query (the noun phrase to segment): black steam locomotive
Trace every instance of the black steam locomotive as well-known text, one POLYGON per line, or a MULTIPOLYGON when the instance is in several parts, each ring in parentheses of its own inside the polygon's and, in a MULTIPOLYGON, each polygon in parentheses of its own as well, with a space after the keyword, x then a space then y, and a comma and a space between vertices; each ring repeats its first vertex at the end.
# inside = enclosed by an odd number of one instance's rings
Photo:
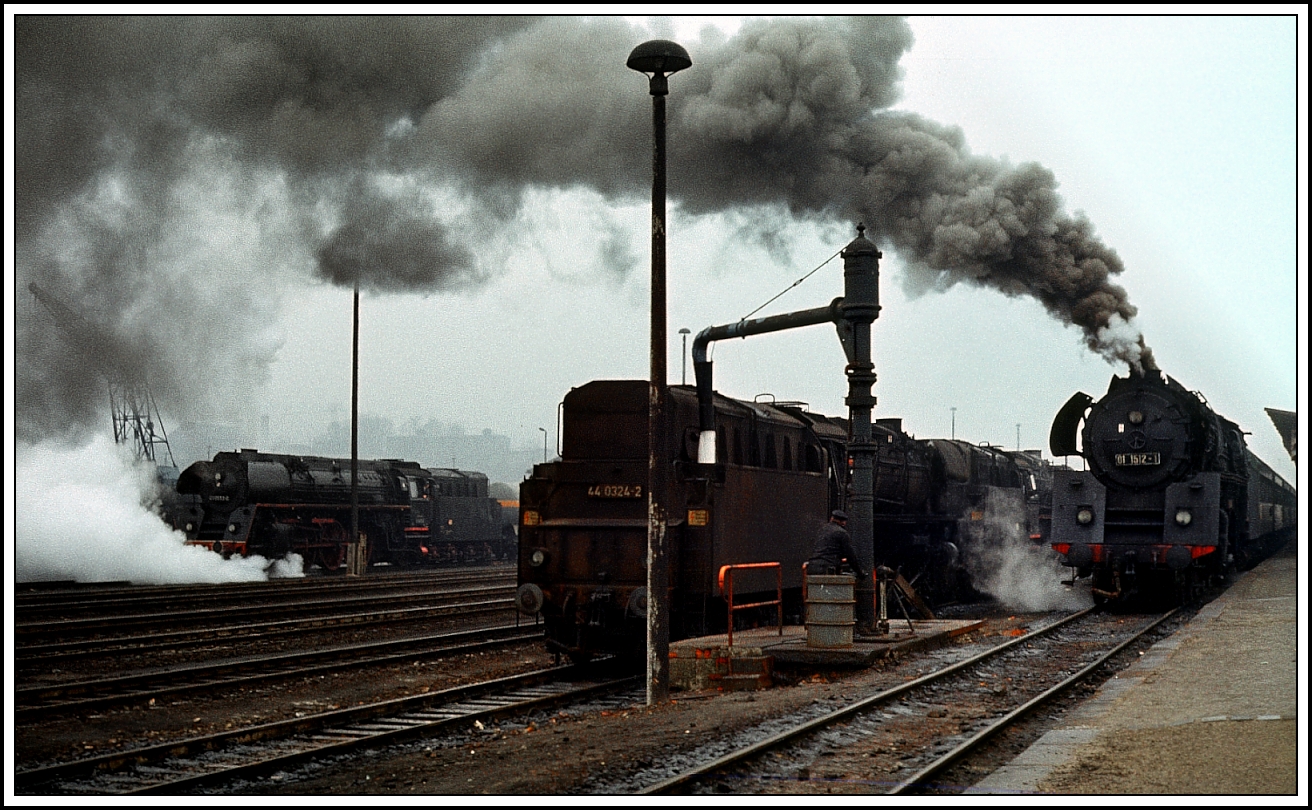
MULTIPOLYGON (((186 535, 188 544, 206 547, 224 555, 259 555, 272 560, 296 552, 308 563, 333 571, 345 563, 351 524, 351 460, 262 453, 247 449, 217 454, 212 461, 197 461, 180 474, 176 486, 181 501, 165 519, 186 535)), ((481 472, 421 468, 418 463, 398 460, 359 460, 357 480, 359 524, 370 562, 403 565, 483 562, 509 558, 516 543, 514 527, 506 523, 500 503, 488 496, 488 478, 481 472)))
MULTIPOLYGON (((802 566, 831 510, 844 507, 850 488, 847 421, 810 412, 802 403, 748 402, 714 396, 716 464, 698 464, 699 406, 694 388, 674 385, 668 389, 665 467, 672 472, 667 502, 672 639, 723 631, 727 608, 718 588, 718 573, 725 564, 781 562, 787 613, 799 615, 802 566)), ((560 461, 538 465, 521 487, 518 607, 525 613, 543 615, 549 647, 578 659, 599 652, 633 653, 645 643, 649 384, 644 381, 596 381, 571 390, 562 403, 562 453, 560 461)), ((969 585, 964 566, 974 547, 1007 530, 1019 536, 1038 531, 1044 510, 1046 464, 1034 457, 950 440, 916 441, 901 431, 900 420, 880 420, 873 429, 877 452, 874 477, 876 562, 899 569, 923 595, 948 599, 969 585)), ((777 580, 774 572, 747 571, 735 583, 738 600, 773 594, 777 580)))
POLYGON ((1053 455, 1081 455, 1088 464, 1088 471, 1056 470, 1053 488, 1051 543, 1078 577, 1091 577, 1094 596, 1101 601, 1121 601, 1137 593, 1185 601, 1204 585, 1261 559, 1293 535, 1297 518, 1296 490, 1248 450, 1239 426, 1212 411, 1203 398, 1155 369, 1112 378, 1107 394, 1098 402, 1078 391, 1056 415, 1049 439, 1053 455), (1083 418, 1082 450, 1076 446, 1076 430, 1083 418))

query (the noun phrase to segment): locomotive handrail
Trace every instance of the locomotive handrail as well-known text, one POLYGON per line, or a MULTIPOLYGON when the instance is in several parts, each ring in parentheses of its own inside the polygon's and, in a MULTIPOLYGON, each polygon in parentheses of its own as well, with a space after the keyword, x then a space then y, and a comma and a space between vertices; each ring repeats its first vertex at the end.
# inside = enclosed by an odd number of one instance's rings
POLYGON ((718 582, 721 593, 726 596, 728 605, 728 646, 732 647, 733 619, 733 611, 747 608, 776 605, 778 616, 778 634, 782 636, 783 621, 782 616, 782 566, 780 562, 760 562, 754 563, 724 565, 719 569, 718 582), (762 569, 765 568, 775 568, 777 576, 777 599, 738 605, 734 605, 733 570, 762 569))
POLYGON ((608 518, 553 518, 540 521, 539 526, 548 528, 559 527, 586 528, 613 528, 617 529, 647 527, 648 523, 647 519, 608 518))

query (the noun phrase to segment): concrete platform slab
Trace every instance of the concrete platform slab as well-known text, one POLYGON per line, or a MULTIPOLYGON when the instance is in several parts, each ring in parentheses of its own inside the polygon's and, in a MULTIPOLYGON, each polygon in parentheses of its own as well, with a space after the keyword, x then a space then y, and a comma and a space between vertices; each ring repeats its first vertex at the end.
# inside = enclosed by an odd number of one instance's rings
POLYGON ((670 652, 673 679, 676 660, 712 660, 718 658, 772 656, 775 668, 863 668, 892 653, 903 653, 944 643, 952 638, 980 627, 984 622, 977 620, 916 620, 908 627, 906 622, 898 623, 886 636, 872 637, 858 636, 850 648, 813 648, 806 645, 806 629, 801 626, 785 626, 781 635, 778 628, 759 628, 733 632, 733 646, 729 647, 727 634, 688 639, 671 643, 670 652))
POLYGON ((1103 684, 1094 696, 1016 758, 967 791, 972 794, 1211 794, 1288 796, 1305 805, 1307 779, 1298 769, 1298 547, 1292 546, 1241 576, 1228 591, 1202 608, 1174 635, 1157 643, 1130 666, 1103 684))

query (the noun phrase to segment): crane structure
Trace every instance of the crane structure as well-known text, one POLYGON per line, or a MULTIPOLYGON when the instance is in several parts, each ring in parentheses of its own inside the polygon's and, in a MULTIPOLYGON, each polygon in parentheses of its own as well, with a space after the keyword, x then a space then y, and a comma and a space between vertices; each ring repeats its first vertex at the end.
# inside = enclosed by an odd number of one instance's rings
POLYGON ((36 284, 30 283, 28 289, 50 312, 63 338, 75 348, 93 359, 108 385, 113 431, 116 443, 131 446, 137 458, 148 460, 158 468, 177 468, 155 400, 143 375, 123 368, 95 350, 105 345, 103 331, 36 284))

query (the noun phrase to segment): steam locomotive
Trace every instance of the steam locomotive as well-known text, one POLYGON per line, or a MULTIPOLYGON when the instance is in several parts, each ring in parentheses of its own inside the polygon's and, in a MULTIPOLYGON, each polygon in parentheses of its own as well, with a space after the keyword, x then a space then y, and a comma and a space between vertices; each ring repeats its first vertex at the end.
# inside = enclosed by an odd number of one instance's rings
MULTIPOLYGON (((179 475, 176 486, 180 499, 165 519, 186 535, 187 544, 205 547, 224 555, 259 555, 273 560, 293 552, 329 571, 342 567, 350 542, 351 512, 351 460, 271 454, 245 449, 238 452, 220 452, 212 460, 195 462, 179 475)), ((482 562, 508 558, 516 543, 514 526, 505 522, 500 502, 488 496, 488 480, 482 472, 421 468, 418 463, 398 460, 358 460, 357 465, 358 519, 370 562, 402 565, 482 562)))
MULTIPOLYGON (((667 501, 672 639, 723 631, 727 608, 717 586, 722 565, 779 561, 788 614, 800 615, 802 565, 810 556, 818 530, 833 509, 844 508, 850 489, 847 420, 811 413, 803 403, 742 401, 714 395, 716 464, 698 464, 699 402, 692 386, 670 386, 666 404, 668 446, 663 449, 663 464, 671 473, 667 501)), ((644 645, 646 618, 647 491, 649 390, 647 381, 595 381, 569 391, 562 404, 562 453, 559 461, 537 465, 521 486, 518 608, 528 615, 542 615, 549 647, 579 660, 597 653, 635 653, 644 645)), ((916 440, 902 432, 900 420, 879 420, 875 426, 875 562, 899 569, 924 597, 954 599, 970 587, 965 563, 976 549, 1006 531, 1028 543, 1046 516, 1047 464, 1036 457, 952 440, 916 440)), ((748 570, 734 584, 740 599, 773 598, 777 574, 748 570)))
POLYGON ((1078 578, 1091 577, 1094 596, 1100 601, 1123 601, 1137 594, 1156 599, 1187 600, 1210 581, 1223 580, 1230 571, 1255 563, 1288 540, 1297 526, 1297 496, 1294 488, 1248 450, 1239 426, 1212 411, 1204 399, 1156 369, 1112 378, 1107 394, 1096 403, 1084 392, 1076 392, 1054 418, 1049 440, 1053 455, 1080 455, 1087 461, 1088 471, 1056 470, 1053 485, 1051 543, 1078 578), (1076 447, 1076 430, 1083 418, 1082 450, 1076 447))

